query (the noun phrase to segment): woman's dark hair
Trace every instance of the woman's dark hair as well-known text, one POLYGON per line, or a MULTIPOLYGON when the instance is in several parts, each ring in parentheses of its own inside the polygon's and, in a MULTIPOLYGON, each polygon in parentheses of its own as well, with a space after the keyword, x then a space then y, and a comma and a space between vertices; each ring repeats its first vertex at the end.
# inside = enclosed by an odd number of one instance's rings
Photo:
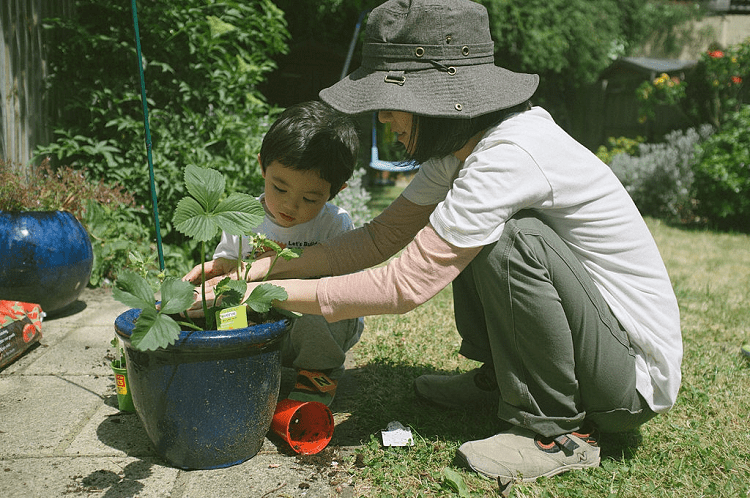
POLYGON ((330 183, 331 187, 329 200, 334 198, 344 185, 351 177, 358 157, 359 139, 355 122, 352 118, 337 111, 321 101, 310 101, 288 107, 272 125, 264 137, 260 152, 260 162, 263 169, 275 161, 287 167, 302 171, 316 171, 322 179, 330 183))
POLYGON ((506 119, 509 115, 525 111, 531 108, 530 102, 526 101, 516 106, 480 116, 470 119, 463 119, 432 117, 415 114, 412 121, 411 137, 412 142, 407 149, 414 149, 409 158, 418 163, 422 163, 432 158, 441 158, 449 155, 465 146, 468 141, 478 133, 494 126, 506 119))

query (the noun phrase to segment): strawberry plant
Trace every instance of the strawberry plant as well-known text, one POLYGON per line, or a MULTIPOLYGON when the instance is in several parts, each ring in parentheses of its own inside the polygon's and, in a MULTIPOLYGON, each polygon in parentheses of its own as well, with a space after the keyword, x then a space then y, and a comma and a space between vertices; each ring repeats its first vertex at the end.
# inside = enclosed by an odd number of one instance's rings
MULTIPOLYGON (((225 181, 223 175, 216 170, 189 165, 185 170, 184 179, 188 195, 179 201, 173 219, 173 224, 181 233, 200 242, 202 256, 206 253, 205 244, 216 236, 222 230, 233 235, 242 235, 253 231, 262 221, 265 212, 256 197, 236 192, 225 197, 225 181)), ((194 285, 174 277, 160 276, 160 303, 155 300, 153 291, 143 275, 132 272, 124 272, 116 281, 113 296, 125 305, 142 310, 136 322, 131 338, 132 346, 139 350, 153 350, 173 344, 179 336, 182 327, 201 330, 195 323, 175 320, 174 316, 180 316, 194 303, 194 285)), ((246 279, 225 277, 214 288, 214 299, 210 304, 206 298, 205 259, 201 257, 201 298, 206 330, 212 330, 215 325, 215 314, 218 310, 243 304, 262 316, 270 311, 274 300, 283 301, 288 297, 284 288, 270 284, 261 284, 243 301, 247 288, 246 279)), ((298 256, 298 252, 270 246, 276 253, 276 258, 290 259, 298 256)), ((238 276, 241 262, 238 262, 238 276)))

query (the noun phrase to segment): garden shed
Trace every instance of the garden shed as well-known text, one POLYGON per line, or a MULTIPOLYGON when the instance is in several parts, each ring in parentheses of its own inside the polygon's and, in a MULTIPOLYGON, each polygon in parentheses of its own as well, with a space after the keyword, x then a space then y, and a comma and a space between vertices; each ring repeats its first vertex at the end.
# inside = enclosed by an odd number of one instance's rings
POLYGON ((639 122, 639 103, 636 92, 637 88, 645 81, 652 81, 663 73, 681 80, 689 79, 690 74, 697 64, 697 60, 660 59, 641 57, 624 57, 617 60, 601 74, 598 83, 597 111, 590 113, 589 118, 587 143, 592 144, 604 144, 607 138, 625 136, 630 137, 643 136, 652 142, 672 130, 689 127, 691 123, 679 108, 663 106, 657 109, 655 120, 644 123, 639 122))

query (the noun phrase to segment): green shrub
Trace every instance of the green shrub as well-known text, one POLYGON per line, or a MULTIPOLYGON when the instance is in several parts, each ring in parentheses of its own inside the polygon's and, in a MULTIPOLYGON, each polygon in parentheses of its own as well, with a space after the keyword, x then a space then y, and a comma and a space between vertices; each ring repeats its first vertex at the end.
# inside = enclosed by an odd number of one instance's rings
POLYGON ((737 112, 728 115, 720 130, 700 145, 698 149, 698 160, 694 169, 695 177, 693 184, 693 192, 698 204, 698 212, 708 218, 709 222, 721 228, 748 231, 750 216, 750 105, 745 105, 737 112))
POLYGON ((708 125, 703 125, 699 130, 675 131, 666 135, 665 142, 652 144, 639 144, 637 157, 622 152, 613 158, 610 165, 613 171, 623 184, 635 202, 642 214, 672 220, 691 223, 695 221, 691 191, 693 180, 693 168, 696 161, 695 146, 711 134, 712 128, 708 125))
MULTIPOLYGON (((83 221, 91 238, 94 260, 89 285, 96 287, 112 283, 123 268, 128 267, 129 255, 134 252, 138 254, 155 254, 155 250, 150 241, 150 230, 139 222, 139 215, 147 214, 145 208, 123 208, 113 209, 108 206, 91 203, 88 207, 83 221)), ((159 265, 152 261, 151 267, 156 269, 159 265)))
POLYGON ((633 156, 638 155, 638 146, 645 141, 644 137, 639 136, 635 138, 623 137, 608 137, 607 146, 603 145, 599 146, 596 152, 597 157, 607 164, 611 164, 613 158, 619 154, 624 153, 633 156))
MULTIPOLYGON (((282 12, 269 0, 164 0, 142 6, 138 13, 153 146, 153 158, 160 216, 167 234, 164 243, 182 243, 185 239, 169 226, 178 200, 185 195, 181 174, 186 164, 195 164, 220 170, 227 178, 228 190, 259 194, 261 183, 256 157, 262 137, 273 118, 274 110, 266 104, 256 87, 274 67, 272 57, 287 50, 288 34, 282 12)), ((57 42, 50 46, 50 91, 64 98, 66 106, 52 124, 56 137, 53 143, 36 151, 41 155, 52 155, 61 164, 69 164, 109 183, 120 183, 135 195, 137 204, 147 206, 142 223, 153 228, 153 222, 147 218, 151 205, 138 67, 130 2, 110 2, 106 0, 77 0, 74 18, 45 20, 57 42)))

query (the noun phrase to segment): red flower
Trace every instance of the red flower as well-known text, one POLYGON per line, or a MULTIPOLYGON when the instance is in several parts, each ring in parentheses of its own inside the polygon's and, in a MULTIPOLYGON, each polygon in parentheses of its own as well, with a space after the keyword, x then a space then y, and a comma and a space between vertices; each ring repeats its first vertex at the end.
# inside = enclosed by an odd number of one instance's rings
POLYGON ((708 52, 708 55, 713 58, 721 58, 725 55, 724 54, 722 51, 716 50, 717 51, 708 52))
POLYGON ((742 78, 738 76, 732 76, 731 79, 734 84, 741 84, 742 82, 742 78))

